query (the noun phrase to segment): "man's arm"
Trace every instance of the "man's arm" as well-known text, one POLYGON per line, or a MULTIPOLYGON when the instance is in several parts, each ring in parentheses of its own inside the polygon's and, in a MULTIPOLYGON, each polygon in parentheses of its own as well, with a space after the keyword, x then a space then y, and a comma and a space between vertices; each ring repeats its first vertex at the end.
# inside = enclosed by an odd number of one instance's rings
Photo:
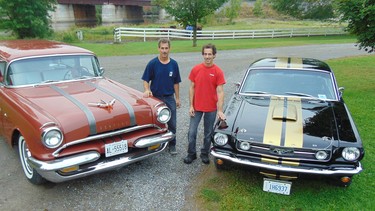
POLYGON ((217 88, 217 94, 218 98, 217 107, 218 108, 217 113, 219 119, 224 120, 226 119, 226 117, 224 113, 223 112, 224 96, 224 92, 223 85, 219 85, 217 88))
POLYGON ((191 82, 189 90, 189 100, 190 104, 189 113, 190 116, 194 116, 195 114, 194 103, 195 83, 193 82, 191 82))
POLYGON ((144 93, 144 97, 148 97, 152 96, 152 93, 150 89, 150 85, 149 82, 145 81, 143 81, 144 93))
POLYGON ((174 89, 175 93, 176 103, 177 108, 180 108, 181 104, 180 102, 179 87, 179 83, 175 83, 177 84, 174 84, 174 89))

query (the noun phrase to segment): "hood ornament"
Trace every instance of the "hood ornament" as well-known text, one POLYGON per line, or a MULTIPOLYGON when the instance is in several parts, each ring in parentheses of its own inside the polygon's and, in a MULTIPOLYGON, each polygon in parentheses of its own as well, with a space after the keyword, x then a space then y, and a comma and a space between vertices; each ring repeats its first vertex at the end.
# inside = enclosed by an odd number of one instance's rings
POLYGON ((89 106, 102 108, 113 109, 113 106, 116 100, 114 99, 109 102, 105 102, 104 100, 100 100, 102 101, 98 103, 88 103, 89 106))

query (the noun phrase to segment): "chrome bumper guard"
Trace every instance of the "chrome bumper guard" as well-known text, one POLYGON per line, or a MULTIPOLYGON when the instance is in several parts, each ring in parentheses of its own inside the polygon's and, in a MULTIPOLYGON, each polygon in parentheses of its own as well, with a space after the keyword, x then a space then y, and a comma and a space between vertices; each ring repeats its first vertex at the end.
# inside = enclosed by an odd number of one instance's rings
POLYGON ((49 181, 56 183, 62 182, 79 178, 107 171, 118 169, 122 167, 138 161, 142 160, 160 153, 166 149, 168 141, 172 140, 176 136, 170 131, 165 134, 143 138, 138 141, 144 144, 137 145, 137 147, 142 148, 158 144, 162 144, 162 148, 147 154, 129 156, 128 154, 121 155, 115 159, 106 159, 90 167, 86 170, 75 174, 65 176, 58 173, 57 171, 66 168, 74 166, 81 165, 97 161, 101 155, 96 151, 91 151, 58 159, 51 161, 42 161, 38 160, 33 157, 28 157, 28 163, 44 178, 49 181))
POLYGON ((234 163, 265 169, 276 171, 295 173, 312 174, 332 176, 337 175, 354 175, 360 173, 362 170, 361 162, 357 168, 337 168, 333 170, 323 169, 311 168, 309 169, 303 168, 296 166, 289 166, 291 167, 274 164, 263 163, 259 163, 255 162, 245 159, 243 159, 231 156, 229 153, 222 152, 218 152, 212 149, 211 148, 211 152, 210 152, 213 157, 225 160, 228 160, 234 163))

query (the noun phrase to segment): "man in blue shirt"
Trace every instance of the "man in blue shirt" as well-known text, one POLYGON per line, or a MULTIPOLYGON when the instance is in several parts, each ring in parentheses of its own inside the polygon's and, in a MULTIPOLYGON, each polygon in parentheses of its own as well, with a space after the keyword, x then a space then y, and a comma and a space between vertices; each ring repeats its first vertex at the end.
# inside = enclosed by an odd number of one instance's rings
MULTIPOLYGON (((159 40, 158 45, 159 55, 151 60, 147 65, 144 72, 142 77, 144 89, 144 97, 148 97, 152 96, 157 98, 162 101, 168 106, 172 113, 170 121, 168 123, 168 127, 170 131, 176 134, 176 111, 180 106, 179 88, 179 84, 181 81, 178 63, 173 59, 169 57, 170 47, 170 42, 167 38, 163 38, 159 40)), ((173 155, 177 154, 176 147, 176 140, 175 138, 169 142, 169 152, 173 155)))

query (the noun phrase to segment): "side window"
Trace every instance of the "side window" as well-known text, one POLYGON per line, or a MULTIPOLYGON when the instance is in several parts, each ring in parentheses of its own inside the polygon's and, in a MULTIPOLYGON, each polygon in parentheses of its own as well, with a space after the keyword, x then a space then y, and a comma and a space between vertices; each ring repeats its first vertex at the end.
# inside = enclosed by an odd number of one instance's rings
POLYGON ((6 63, 5 62, 0 60, 0 83, 3 83, 4 79, 5 69, 6 67, 6 63))

